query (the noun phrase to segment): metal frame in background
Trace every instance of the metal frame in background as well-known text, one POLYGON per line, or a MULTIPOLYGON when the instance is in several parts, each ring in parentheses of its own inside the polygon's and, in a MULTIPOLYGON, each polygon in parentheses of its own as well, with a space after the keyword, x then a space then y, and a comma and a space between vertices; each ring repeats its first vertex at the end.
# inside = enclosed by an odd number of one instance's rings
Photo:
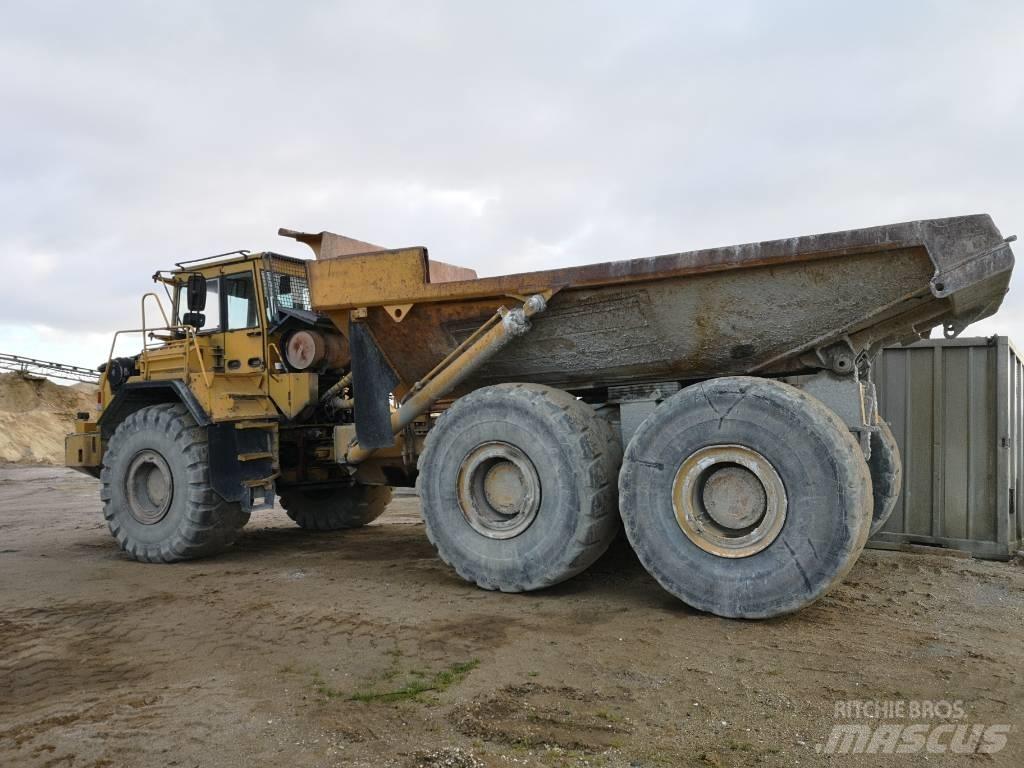
POLYGON ((1024 358, 1006 336, 984 338, 929 339, 902 347, 885 348, 873 371, 882 415, 890 424, 900 448, 903 464, 903 489, 889 522, 869 541, 869 546, 888 549, 906 544, 920 544, 965 550, 980 558, 1008 559, 1024 546, 1024 510, 1019 499, 1024 491, 1024 358))
POLYGON ((14 371, 27 374, 93 384, 98 383, 100 374, 95 370, 72 365, 14 355, 0 353, 0 369, 14 371))

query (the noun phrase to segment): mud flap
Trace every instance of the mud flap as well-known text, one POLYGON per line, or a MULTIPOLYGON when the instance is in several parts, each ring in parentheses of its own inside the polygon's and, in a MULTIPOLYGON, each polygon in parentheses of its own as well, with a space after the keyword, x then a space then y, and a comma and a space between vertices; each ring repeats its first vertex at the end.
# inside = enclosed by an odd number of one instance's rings
POLYGON ((212 489, 227 502, 240 502, 248 509, 253 505, 253 491, 260 495, 263 490, 261 480, 271 484, 274 473, 271 441, 273 436, 264 429, 237 429, 234 422, 211 424, 208 428, 209 466, 212 489))
POLYGON ((356 434, 360 447, 370 450, 394 445, 394 435, 391 428, 391 414, 389 396, 398 383, 399 379, 379 349, 369 330, 363 323, 354 322, 350 324, 350 344, 352 363, 356 434))

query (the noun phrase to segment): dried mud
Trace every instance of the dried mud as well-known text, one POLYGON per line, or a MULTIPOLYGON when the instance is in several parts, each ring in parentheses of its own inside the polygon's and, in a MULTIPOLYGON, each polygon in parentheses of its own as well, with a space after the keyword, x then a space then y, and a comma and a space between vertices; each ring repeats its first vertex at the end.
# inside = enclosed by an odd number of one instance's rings
POLYGON ((1020 565, 868 550, 843 584, 818 604, 792 617, 760 622, 728 621, 689 610, 658 588, 622 542, 581 577, 544 592, 521 595, 487 593, 462 582, 436 558, 422 530, 415 497, 399 497, 382 520, 362 530, 321 536, 300 531, 279 511, 257 513, 235 548, 217 559, 167 566, 137 564, 121 554, 102 523, 96 482, 63 469, 9 466, 0 469, 0 765, 77 768, 115 766, 672 766, 879 765, 1023 765, 1024 569, 1020 565), (833 727, 836 700, 963 700, 969 723, 1012 723, 1008 746, 997 755, 828 756, 814 751, 833 727))

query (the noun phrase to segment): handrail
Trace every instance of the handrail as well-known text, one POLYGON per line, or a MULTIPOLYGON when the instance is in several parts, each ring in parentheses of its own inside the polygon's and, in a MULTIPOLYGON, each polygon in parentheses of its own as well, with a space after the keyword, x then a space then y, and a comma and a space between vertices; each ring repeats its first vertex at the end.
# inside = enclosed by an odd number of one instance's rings
POLYGON ((131 329, 122 329, 115 332, 112 341, 105 369, 101 375, 100 382, 101 387, 106 377, 113 359, 113 354, 116 344, 117 338, 122 334, 140 333, 144 335, 144 344, 143 351, 146 351, 145 333, 153 331, 163 330, 185 332, 185 365, 186 375, 189 371, 188 362, 189 347, 194 348, 199 365, 200 372, 207 387, 211 386, 201 350, 198 345, 196 330, 191 326, 179 324, 171 324, 162 327, 131 329))
POLYGON ((171 325, 166 312, 163 307, 162 302, 158 294, 154 292, 148 292, 143 294, 141 301, 141 305, 143 321, 143 325, 146 326, 145 315, 145 301, 147 297, 152 297, 156 300, 158 308, 163 318, 166 328, 171 325))
MULTIPOLYGON (((279 360, 283 365, 288 366, 281 352, 275 343, 268 341, 268 348, 276 354, 279 360)), ((268 363, 268 370, 270 369, 270 365, 268 363)))
POLYGON ((191 345, 195 350, 197 359, 199 362, 200 373, 207 388, 210 388, 210 382, 206 372, 205 362, 203 359, 201 351, 198 345, 196 329, 191 326, 180 326, 186 331, 186 348, 185 352, 186 362, 186 373, 188 370, 187 362, 189 342, 188 341, 188 335, 191 334, 191 345))
POLYGON ((164 327, 170 326, 170 322, 160 300, 160 297, 155 292, 145 292, 140 299, 140 309, 142 324, 143 346, 141 354, 148 365, 148 344, 147 339, 146 298, 153 297, 164 320, 164 327))
POLYGON ((197 340, 196 329, 191 326, 180 324, 172 324, 164 308, 160 296, 154 292, 147 292, 142 295, 140 302, 142 329, 127 329, 116 331, 113 337, 106 370, 103 374, 104 378, 112 360, 117 338, 121 333, 142 333, 143 339, 142 357, 148 362, 148 357, 147 353, 149 349, 148 337, 151 332, 166 330, 184 332, 185 336, 185 345, 183 365, 186 377, 190 374, 189 361, 189 348, 194 347, 199 365, 199 369, 205 383, 208 388, 210 383, 202 353, 197 340), (147 328, 146 315, 146 300, 149 296, 154 299, 164 322, 162 327, 147 328))

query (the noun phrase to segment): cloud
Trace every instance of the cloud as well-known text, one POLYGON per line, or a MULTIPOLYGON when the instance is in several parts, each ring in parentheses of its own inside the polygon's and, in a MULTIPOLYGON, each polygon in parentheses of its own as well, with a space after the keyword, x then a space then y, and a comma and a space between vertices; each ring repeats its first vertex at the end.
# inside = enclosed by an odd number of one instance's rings
MULTIPOLYGON (((305 248, 275 236, 277 227, 336 231, 391 246, 425 244, 433 256, 490 274, 624 258, 925 217, 989 211, 1008 234, 1024 224, 1018 186, 1024 166, 1024 74, 1018 42, 1024 29, 1024 6, 1014 2, 925 4, 693 3, 539 2, 209 3, 5 3, 0 30, 0 263, 8 288, 0 305, 0 324, 9 328, 42 325, 73 338, 133 326, 151 273, 180 259, 245 247, 306 255, 305 248)), ((1024 339, 1017 277, 999 325, 1024 339)))

